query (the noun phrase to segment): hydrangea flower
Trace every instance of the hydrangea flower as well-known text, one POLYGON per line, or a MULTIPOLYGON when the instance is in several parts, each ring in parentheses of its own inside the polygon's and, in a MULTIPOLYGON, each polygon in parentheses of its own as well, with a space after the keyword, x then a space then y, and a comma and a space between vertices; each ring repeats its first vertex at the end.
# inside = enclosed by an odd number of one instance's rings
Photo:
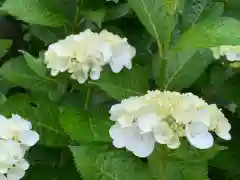
POLYGON ((128 44, 127 38, 122 38, 117 35, 111 33, 105 30, 103 30, 99 35, 110 47, 112 55, 108 62, 113 72, 118 73, 125 67, 128 69, 131 69, 132 67, 132 58, 135 56, 136 52, 135 48, 128 44))
POLYGON ((89 77, 93 80, 97 80, 100 78, 100 74, 104 66, 108 64, 110 65, 113 72, 118 73, 125 67, 131 70, 132 66, 132 59, 136 53, 135 48, 129 45, 126 38, 122 38, 109 32, 105 30, 99 33, 94 33, 89 29, 76 35, 71 35, 62 40, 50 45, 48 49, 45 53, 45 63, 47 64, 47 68, 51 69, 51 75, 55 77, 58 73, 67 71, 71 74, 71 78, 76 80, 80 83, 84 83, 89 77))
POLYGON ((215 59, 219 59, 222 56, 226 56, 227 60, 232 61, 239 61, 240 59, 240 46, 223 45, 222 46, 216 47, 211 48, 211 49, 213 53, 213 55, 215 59))
POLYGON ((38 133, 32 130, 32 126, 30 122, 23 119, 18 115, 14 114, 13 113, 12 118, 8 119, 7 120, 4 116, 0 116, 0 125, 1 123, 0 130, 0 138, 3 139, 13 139, 20 142, 25 145, 28 146, 34 146, 39 139, 39 137, 38 133))
POLYGON ((110 119, 116 123, 111 127, 109 131, 113 141, 113 145, 118 148, 122 148, 124 147, 139 157, 147 157, 153 152, 155 143, 167 145, 171 149, 177 149, 181 144, 181 139, 186 137, 191 145, 199 149, 207 149, 213 146, 214 142, 214 139, 211 132, 215 132, 219 137, 226 140, 230 140, 231 136, 229 132, 232 127, 221 111, 215 104, 208 104, 203 100, 191 93, 186 93, 182 94, 177 92, 172 92, 166 91, 162 92, 157 90, 155 91, 149 91, 146 95, 137 97, 131 97, 122 101, 122 102, 113 106, 110 111, 110 119))
POLYGON ((15 114, 13 114, 11 118, 7 119, 7 118, 1 115, 0 116, 0 172, 0 180, 19 180, 25 175, 25 171, 29 168, 29 164, 24 158, 27 150, 32 146, 36 144, 39 139, 39 136, 36 132, 32 130, 32 126, 30 122, 15 114))

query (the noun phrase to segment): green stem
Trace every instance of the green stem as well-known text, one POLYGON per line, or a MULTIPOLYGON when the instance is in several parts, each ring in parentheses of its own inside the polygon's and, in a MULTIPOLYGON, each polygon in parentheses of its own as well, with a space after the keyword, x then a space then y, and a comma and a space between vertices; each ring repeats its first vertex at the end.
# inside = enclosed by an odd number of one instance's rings
POLYGON ((64 150, 61 151, 60 161, 58 167, 59 168, 61 168, 64 164, 64 150))
POLYGON ((64 25, 64 29, 65 35, 68 35, 68 30, 66 25, 64 25))
POLYGON ((167 61, 165 57, 166 55, 166 51, 167 51, 163 46, 165 45, 158 44, 159 50, 159 57, 161 62, 160 63, 160 81, 158 81, 162 83, 160 85, 161 89, 165 89, 164 88, 165 72, 167 63, 167 61))
POLYGON ((161 45, 160 41, 157 41, 157 43, 159 51, 158 50, 159 54, 160 59, 162 57, 164 53, 164 49, 162 43, 161 45))
POLYGON ((84 109, 87 110, 91 101, 92 95, 92 88, 90 87, 88 87, 87 94, 86 93, 86 98, 84 106, 84 109))
POLYGON ((72 30, 75 34, 78 30, 78 25, 80 14, 80 10, 78 6, 76 8, 76 13, 75 14, 73 28, 72 30))

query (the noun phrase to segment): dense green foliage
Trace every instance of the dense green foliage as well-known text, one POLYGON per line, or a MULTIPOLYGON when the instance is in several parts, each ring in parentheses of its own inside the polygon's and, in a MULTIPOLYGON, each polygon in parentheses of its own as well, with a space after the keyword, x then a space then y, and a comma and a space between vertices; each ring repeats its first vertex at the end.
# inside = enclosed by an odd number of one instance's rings
POLYGON ((240 105, 239 63, 214 59, 208 47, 224 45, 240 45, 240 0, 234 0, 68 0, 0 0, 0 113, 9 116, 13 113, 17 113, 31 121, 35 130, 40 134, 40 142, 29 152, 28 156, 31 166, 23 180, 82 180, 228 180, 240 180, 240 150, 238 139, 240 127, 240 110, 238 106, 234 114, 225 107, 232 103, 240 105), (131 96, 146 94, 149 89, 172 90, 186 92, 192 92, 210 103, 215 103, 221 108, 232 125, 232 140, 227 143, 219 140, 215 146, 208 150, 198 150, 184 143, 179 149, 173 151, 159 146, 149 159, 140 159, 125 150, 114 149, 108 131, 111 124, 108 112, 112 104, 131 96), (55 42, 71 34, 81 32, 88 28, 98 32, 102 29, 106 29, 128 39, 131 45, 136 46, 137 54, 133 61, 133 70, 124 70, 117 74, 113 74, 109 69, 103 71, 99 81, 90 81, 81 85, 64 74, 52 78, 44 64, 43 53, 51 43, 55 42))

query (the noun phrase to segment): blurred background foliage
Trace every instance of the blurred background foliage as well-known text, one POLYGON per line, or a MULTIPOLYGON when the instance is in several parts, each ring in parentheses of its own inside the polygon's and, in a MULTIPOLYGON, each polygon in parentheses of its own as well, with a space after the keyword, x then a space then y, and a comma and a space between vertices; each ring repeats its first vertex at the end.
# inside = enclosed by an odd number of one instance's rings
MULTIPOLYGON (((146 84, 141 86, 139 90, 155 89, 159 86, 155 80, 154 69, 155 65, 151 66, 150 62, 154 62, 154 56, 157 52, 157 43, 140 22, 125 0, 78 0, 37 0, 15 0, 13 5, 10 0, 0 0, 0 5, 4 4, 0 10, 0 66, 5 66, 0 71, 0 110, 5 114, 10 114, 9 109, 14 112, 20 112, 30 117, 44 119, 47 128, 38 124, 34 125, 42 132, 48 133, 49 139, 42 139, 40 144, 29 152, 28 157, 32 165, 24 180, 62 180, 66 179, 71 180, 81 179, 77 172, 70 152, 67 146, 70 140, 62 134, 62 127, 56 122, 60 113, 56 109, 57 105, 62 108, 83 106, 87 87, 83 85, 79 85, 74 82, 69 83, 65 74, 59 77, 50 79, 43 74, 39 70, 35 71, 27 66, 24 58, 18 50, 29 52, 32 56, 25 55, 25 59, 37 57, 52 43, 72 33, 77 33, 89 28, 97 32, 104 28, 128 38, 129 42, 138 49, 134 64, 139 67, 148 67, 143 71, 136 70, 135 74, 126 74, 125 77, 132 77, 133 82, 139 81, 140 75, 146 84), (48 109, 52 109, 53 114, 47 113, 48 109), (43 105, 48 102, 48 107, 43 105)), ((184 75, 184 78, 189 78, 189 84, 182 86, 177 86, 178 81, 170 87, 174 90, 181 90, 185 92, 192 92, 202 97, 210 103, 217 103, 231 122, 233 138, 229 143, 219 141, 220 144, 228 147, 228 151, 221 151, 209 164, 209 176, 211 180, 240 180, 240 146, 238 138, 240 138, 240 85, 239 81, 240 75, 240 62, 229 63, 223 58, 219 61, 214 61, 212 57, 200 72, 192 79, 192 74, 184 75), (236 105, 233 110, 228 106, 232 104, 236 105)), ((171 41, 172 46, 182 33, 189 29, 194 21, 201 21, 216 15, 227 16, 240 20, 240 0, 185 0, 177 15, 178 20, 171 41)), ((108 92, 102 92, 100 86, 94 90, 95 94, 91 102, 91 109, 100 104, 104 110, 108 109, 109 104, 125 96, 121 94, 113 94, 113 97, 107 96, 108 92)), ((193 62, 189 64, 185 71, 189 71, 194 65, 200 56, 191 56, 193 62)), ((115 79, 111 82, 103 78, 101 82, 114 83, 115 79)), ((103 119, 107 119, 107 115, 102 115, 103 119)), ((203 60, 209 57, 203 56, 203 60)), ((71 142, 72 146, 77 142, 71 142)))

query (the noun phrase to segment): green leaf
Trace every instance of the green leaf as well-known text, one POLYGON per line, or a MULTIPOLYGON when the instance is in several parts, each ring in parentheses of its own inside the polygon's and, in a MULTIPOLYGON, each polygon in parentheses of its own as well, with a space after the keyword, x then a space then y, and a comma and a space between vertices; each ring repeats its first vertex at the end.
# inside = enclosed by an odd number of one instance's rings
POLYGON ((48 96, 50 100, 54 102, 58 102, 62 100, 62 98, 67 91, 68 85, 67 83, 58 83, 55 91, 51 92, 48 93, 48 96))
MULTIPOLYGON (((53 1, 56 2, 58 8, 62 10, 63 13, 64 11, 64 15, 67 20, 71 22, 73 22, 76 14, 77 5, 77 1, 79 1, 79 0, 55 0, 53 1)), ((82 1, 84 0, 80 0, 81 3, 81 1, 82 1)))
POLYGON ((51 44, 56 42, 60 39, 64 38, 65 34, 64 36, 65 33, 63 28, 53 28, 45 27, 37 25, 32 25, 30 31, 31 29, 31 33, 35 36, 41 40, 46 44, 51 44))
MULTIPOLYGON (((240 86, 238 82, 239 82, 240 74, 240 73, 238 73, 230 77, 224 81, 223 82, 216 90, 217 95, 221 97, 230 102, 236 103, 236 104, 240 105, 240 99, 239 90, 240 86)), ((223 78, 225 77, 223 76, 222 76, 223 78)))
POLYGON ((208 0, 190 0, 185 3, 185 6, 182 13, 182 30, 185 30, 189 28, 194 24, 196 23, 208 2, 210 1, 208 0))
POLYGON ((128 0, 129 4, 131 7, 136 13, 142 23, 147 29, 150 34, 158 41, 158 45, 163 44, 168 48, 169 44, 171 38, 171 34, 174 28, 175 24, 175 19, 176 11, 178 8, 178 0, 162 0, 164 1, 156 0, 128 0))
POLYGON ((4 56, 5 54, 7 49, 11 47, 12 43, 12 42, 13 41, 9 40, 0 39, 0 58, 4 56))
POLYGON ((4 94, 5 96, 11 88, 15 86, 8 81, 4 79, 3 80, 0 76, 0 92, 4 94))
POLYGON ((182 172, 180 166, 180 164, 171 157, 168 153, 169 153, 167 148, 163 145, 157 146, 157 144, 154 151, 148 158, 148 165, 151 172, 152 176, 154 180, 160 180, 164 179, 169 180, 183 180, 182 176, 182 172))
POLYGON ((0 7, 2 5, 5 0, 0 0, 0 7))
POLYGON ((238 11, 238 9, 240 6, 240 2, 237 0, 227 0, 229 1, 225 1, 225 2, 228 7, 228 8, 232 9, 236 11, 238 11))
POLYGON ((58 165, 63 150, 62 149, 64 148, 57 148, 47 147, 43 145, 37 144, 28 152, 27 158, 29 162, 31 165, 38 164, 42 164, 54 166, 58 165))
POLYGON ((238 138, 240 134, 239 128, 240 124, 239 118, 233 117, 232 115, 231 122, 232 127, 231 132, 232 137, 231 141, 224 143, 228 148, 226 151, 221 151, 215 158, 211 160, 209 164, 213 167, 217 168, 219 171, 221 170, 225 172, 228 178, 225 179, 231 179, 235 180, 239 179, 240 175, 239 167, 240 165, 240 155, 239 153, 240 149, 239 142, 239 138, 238 138))
POLYGON ((148 72, 147 68, 134 68, 131 70, 124 70, 121 72, 117 74, 114 73, 109 71, 104 71, 101 75, 101 76, 100 80, 96 81, 91 81, 92 84, 96 84, 98 86, 112 97, 118 100, 119 100, 132 96, 138 96, 146 93, 148 89, 148 72))
POLYGON ((92 112, 92 114, 86 111, 82 110, 81 109, 77 110, 73 108, 69 108, 64 110, 63 114, 61 115, 60 122, 66 133, 70 136, 72 140, 75 140, 81 143, 96 142, 111 142, 111 139, 109 135, 109 130, 111 126, 111 122, 108 117, 109 116, 97 113, 92 112))
POLYGON ((67 146, 68 144, 68 139, 66 135, 61 127, 59 122, 60 116, 60 111, 57 105, 53 103, 50 101, 38 100, 36 103, 38 107, 35 111, 35 116, 33 120, 32 119, 33 126, 40 134, 41 138, 40 143, 45 145, 48 146, 67 146))
POLYGON ((180 147, 171 153, 171 157, 173 157, 176 159, 183 161, 187 163, 205 163, 210 160, 214 158, 219 152, 226 149, 225 147, 217 145, 214 145, 214 146, 210 148, 205 150, 201 150, 193 147, 186 141, 183 141, 180 147))
POLYGON ((164 86, 163 85, 162 79, 161 74, 162 76, 161 69, 161 62, 163 59, 159 57, 159 56, 158 52, 156 55, 155 53, 152 57, 152 74, 156 84, 160 87, 164 86))
POLYGON ((219 18, 222 14, 223 16, 224 10, 224 3, 220 2, 213 2, 209 4, 208 4, 202 13, 199 19, 199 21, 205 20, 208 19, 219 18))
POLYGON ((79 9, 83 10, 87 10, 91 9, 94 10, 106 7, 104 5, 106 2, 106 0, 78 0, 77 3, 77 4, 79 8, 79 9))
POLYGON ((229 70, 228 67, 221 64, 216 64, 212 67, 211 67, 208 74, 209 74, 209 83, 215 88, 221 87, 224 83, 226 81, 233 76, 234 72, 229 70), (219 78, 220 77, 222 78, 219 78))
POLYGON ((207 163, 195 164, 190 164, 186 163, 186 164, 179 163, 179 165, 181 168, 183 176, 183 180, 207 180, 209 179, 208 174, 208 165, 207 163), (190 167, 192 168, 189 168, 190 167))
POLYGON ((164 88, 167 89, 182 90, 182 89, 190 87, 201 75, 205 70, 214 60, 212 56, 212 53, 207 49, 203 49, 198 51, 192 50, 182 51, 172 55, 173 56, 168 59, 167 64, 164 84, 164 88))
POLYGON ((228 151, 221 152, 215 159, 210 162, 210 165, 213 167, 217 168, 221 170, 226 171, 227 175, 232 178, 235 179, 232 177, 240 176, 239 167, 240 158, 238 154, 239 150, 237 151, 228 150, 228 151))
POLYGON ((99 26, 97 27, 101 27, 101 26, 106 14, 106 10, 104 9, 97 9, 99 10, 91 11, 83 11, 81 12, 87 20, 89 20, 96 23, 99 26))
POLYGON ((22 52, 25 59, 28 65, 31 69, 32 70, 38 75, 41 77, 46 78, 47 69, 46 68, 45 64, 44 64, 42 59, 39 58, 37 59, 27 52, 21 51, 22 52))
POLYGON ((66 20, 63 13, 58 9, 55 2, 54 1, 44 0, 17 0, 19 1, 11 0, 6 0, 2 7, 1 8, 2 11, 7 11, 10 15, 15 16, 20 19, 31 24, 36 24, 48 26, 54 26, 52 27, 60 26, 64 24, 66 20))
POLYGON ((40 134, 40 141, 39 143, 44 145, 47 146, 53 146, 57 147, 62 146, 67 146, 68 144, 68 140, 65 134, 60 126, 59 121, 60 111, 57 105, 50 101, 51 100, 46 100, 34 99, 27 95, 22 94, 18 94, 9 98, 0 108, 1 113, 9 117, 14 113, 21 115, 24 118, 32 122, 33 128, 35 130, 40 134))
POLYGON ((225 17, 221 17, 221 18, 212 19, 208 19, 204 21, 200 22, 187 31, 180 37, 179 41, 176 46, 176 49, 180 50, 190 48, 205 48, 218 46, 223 45, 239 45, 240 43, 240 22, 232 18, 225 17))
POLYGON ((61 99, 60 104, 61 106, 66 107, 83 107, 85 102, 84 103, 85 97, 84 99, 85 95, 85 94, 82 93, 78 91, 79 92, 74 91, 76 92, 65 93, 61 99))
POLYGON ((153 177, 158 180, 166 179, 169 180, 207 180, 208 178, 208 161, 214 157, 219 151, 225 148, 216 145, 209 149, 205 150, 200 150, 195 148, 191 146, 184 140, 181 145, 178 149, 174 150, 169 150, 166 146, 160 145, 156 146, 154 152, 148 157, 149 167, 152 173, 153 177))
MULTIPOLYGON (((42 179, 51 180, 82 180, 80 176, 74 167, 74 164, 65 164, 61 165, 61 162, 58 163, 55 168, 53 165, 45 164, 31 164, 31 166, 24 178, 24 180, 44 180, 42 179)), ((45 163, 48 161, 47 159, 45 163)))
POLYGON ((124 151, 116 150, 109 150, 105 147, 91 146, 72 146, 70 148, 73 154, 77 169, 79 170, 84 180, 102 179, 107 180, 151 180, 151 177, 145 164, 142 163, 139 159, 124 151))
POLYGON ((19 58, 12 59, 5 63, 4 64, 0 69, 0 76, 15 84, 28 89, 42 91, 54 91, 56 88, 56 84, 54 81, 47 79, 43 79, 43 78, 39 76, 30 69, 26 63, 23 57, 17 57, 19 58))
POLYGON ((7 99, 4 94, 0 92, 0 105, 3 105, 6 101, 7 99))
POLYGON ((104 19, 104 21, 115 20, 125 16, 126 15, 130 12, 130 8, 128 4, 126 3, 124 4, 120 4, 115 7, 112 7, 108 9, 104 19))
POLYGON ((51 180, 81 180, 80 176, 75 167, 74 164, 71 153, 67 148, 53 148, 37 145, 28 152, 27 157, 28 161, 31 165, 23 179, 26 180, 44 180, 42 179, 51 180))

